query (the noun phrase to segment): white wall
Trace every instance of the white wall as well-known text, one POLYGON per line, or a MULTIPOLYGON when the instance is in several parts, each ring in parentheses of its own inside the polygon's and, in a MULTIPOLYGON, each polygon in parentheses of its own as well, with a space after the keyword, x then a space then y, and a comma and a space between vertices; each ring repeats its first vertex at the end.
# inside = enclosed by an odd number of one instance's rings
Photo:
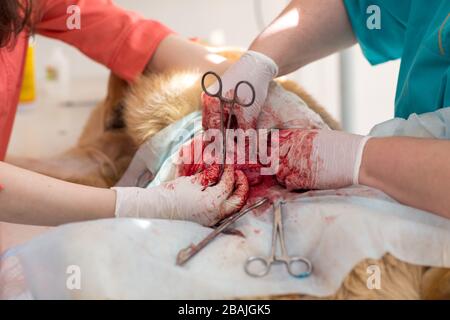
MULTIPOLYGON (((150 0, 115 0, 117 4, 125 8, 137 11, 149 18, 156 19, 166 24, 185 37, 196 37, 210 41, 212 33, 223 32, 226 44, 247 47, 261 29, 260 17, 255 14, 259 4, 262 9, 262 19, 265 24, 269 23, 281 10, 288 1, 274 0, 166 0, 162 1, 150 0)), ((352 132, 365 133, 375 124, 390 118, 393 114, 393 107, 395 83, 398 64, 388 64, 381 67, 371 68, 362 56, 359 48, 354 48, 350 53, 353 62, 352 71, 347 77, 344 85, 351 86, 352 96, 346 110, 350 109, 347 129, 352 132)), ((301 84, 323 105, 339 120, 341 120, 341 107, 340 67, 338 55, 334 55, 304 68, 290 76, 301 84)), ((71 47, 38 36, 36 53, 37 67, 37 75, 40 80, 44 77, 45 62, 54 46, 62 46, 64 51, 72 62, 72 76, 78 77, 98 78, 100 83, 108 74, 106 69, 84 57, 71 47)))
POLYGON ((400 61, 390 62, 373 67, 367 61, 363 56, 359 47, 356 46, 348 51, 351 62, 351 66, 348 75, 346 75, 346 87, 351 95, 348 106, 349 112, 344 114, 347 114, 348 123, 347 130, 353 132, 361 134, 367 134, 374 125, 392 118, 394 114, 395 93, 400 61))

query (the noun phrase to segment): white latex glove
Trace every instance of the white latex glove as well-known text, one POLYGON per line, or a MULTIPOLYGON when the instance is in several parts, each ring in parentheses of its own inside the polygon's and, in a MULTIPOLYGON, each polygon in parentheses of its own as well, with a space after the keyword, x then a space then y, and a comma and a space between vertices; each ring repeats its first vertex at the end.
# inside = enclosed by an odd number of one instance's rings
MULTIPOLYGON (((272 59, 261 53, 253 51, 248 51, 221 76, 222 82, 222 93, 228 98, 232 98, 236 84, 241 81, 247 81, 253 85, 256 95, 254 105, 247 107, 234 106, 234 110, 237 120, 238 127, 243 129, 256 128, 258 117, 267 95, 269 84, 278 74, 278 67, 272 59)), ((203 120, 203 126, 205 129, 220 128, 220 104, 218 98, 212 98, 203 93, 202 96, 203 120)), ((243 104, 251 102, 252 92, 247 86, 243 85, 239 90, 238 96, 243 104)), ((214 93, 218 91, 218 84, 217 82, 208 88, 209 92, 214 93)), ((226 117, 228 114, 226 106, 225 111, 226 117)))
POLYGON ((204 171, 193 176, 179 178, 156 187, 146 189, 138 188, 113 188, 117 193, 115 215, 119 218, 146 218, 188 220, 196 222, 206 226, 210 226, 242 208, 247 199, 249 189, 247 180, 244 174, 230 166, 226 167, 219 183, 212 187, 205 187, 219 178, 219 165, 213 165, 204 171))
POLYGON ((338 131, 323 129, 325 130, 286 130, 280 131, 280 162, 279 169, 276 176, 279 182, 284 185, 290 190, 323 189, 328 189, 345 187, 354 184, 358 184, 359 174, 362 156, 365 144, 370 137, 361 136, 338 131))
POLYGON ((261 109, 261 112, 258 118, 257 127, 259 129, 322 129, 329 128, 322 118, 315 112, 296 94, 285 89, 279 84, 274 81, 272 81, 269 86, 267 97, 261 109))

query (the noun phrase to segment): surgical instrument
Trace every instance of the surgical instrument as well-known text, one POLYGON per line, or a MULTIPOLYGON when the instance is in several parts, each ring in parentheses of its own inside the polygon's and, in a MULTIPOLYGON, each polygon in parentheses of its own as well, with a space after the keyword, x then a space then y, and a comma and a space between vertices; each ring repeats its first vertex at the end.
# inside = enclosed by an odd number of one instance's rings
POLYGON ((263 198, 253 204, 237 213, 227 218, 213 231, 196 245, 192 244, 188 247, 179 251, 177 257, 176 264, 180 266, 184 264, 205 247, 221 233, 227 229, 231 225, 247 213, 252 210, 258 208, 267 202, 268 200, 267 198, 263 198))
POLYGON ((274 213, 272 237, 271 251, 270 256, 266 257, 260 256, 255 256, 248 258, 245 264, 245 270, 248 275, 255 277, 262 277, 268 274, 271 268, 271 265, 277 263, 282 263, 286 265, 287 270, 291 276, 299 278, 304 278, 309 276, 312 271, 312 265, 310 261, 303 257, 297 256, 289 256, 286 249, 285 243, 284 232, 282 222, 282 206, 283 202, 280 201, 274 205, 274 213), (262 266, 261 272, 252 271, 251 265, 254 268, 258 261, 262 266), (278 238, 280 238, 281 256, 277 256, 276 254, 278 238), (307 268, 299 271, 294 270, 295 265, 302 265, 307 268))
POLYGON ((221 77, 214 72, 210 71, 204 74, 201 81, 201 85, 204 93, 210 97, 219 99, 220 103, 220 129, 222 136, 222 159, 218 159, 221 163, 220 169, 219 178, 221 177, 224 170, 224 166, 226 159, 227 152, 226 149, 227 142, 226 137, 226 130, 230 128, 232 118, 234 114, 234 107, 237 105, 243 107, 250 107, 255 102, 256 96, 255 90, 252 84, 247 81, 241 81, 237 83, 234 89, 233 96, 231 99, 226 97, 227 92, 223 92, 223 85, 221 77), (246 85, 251 91, 251 97, 250 101, 246 103, 242 101, 240 101, 238 91, 241 86, 246 85), (206 86, 206 79, 208 76, 212 76, 216 79, 218 87, 217 92, 211 93, 206 86), (225 126, 225 109, 226 105, 229 105, 229 115, 226 127, 225 126))

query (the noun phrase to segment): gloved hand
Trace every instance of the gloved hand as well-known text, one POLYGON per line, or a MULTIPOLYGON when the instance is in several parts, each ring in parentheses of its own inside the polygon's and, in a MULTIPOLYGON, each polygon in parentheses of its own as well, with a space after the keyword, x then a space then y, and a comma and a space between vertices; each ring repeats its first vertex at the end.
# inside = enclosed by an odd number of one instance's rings
POLYGON ((272 81, 269 86, 267 97, 261 109, 261 112, 258 118, 257 127, 259 129, 320 129, 329 128, 325 122, 317 112, 310 108, 306 102, 296 94, 283 88, 279 83, 272 81))
POLYGON ((232 166, 226 166, 221 179, 218 184, 212 187, 207 187, 212 182, 216 182, 219 177, 219 165, 212 165, 204 171, 193 176, 185 177, 180 177, 172 181, 159 186, 147 189, 137 188, 112 188, 117 192, 115 216, 119 218, 153 218, 183 220, 190 220, 206 226, 212 225, 242 208, 248 197, 249 186, 245 175, 240 171, 234 170, 232 166))
MULTIPOLYGON (((244 80, 252 84, 255 90, 256 95, 254 105, 247 107, 234 106, 234 113, 236 114, 238 127, 243 129, 256 128, 257 123, 257 119, 266 98, 270 81, 276 77, 278 72, 278 67, 272 59, 261 53, 253 51, 248 51, 221 76, 222 82, 222 93, 228 98, 232 98, 234 89, 237 83, 244 80)), ((203 127, 206 129, 216 129, 220 128, 220 101, 216 98, 212 98, 203 93, 202 96, 203 120, 203 127)), ((239 90, 239 97, 241 102, 247 103, 251 102, 252 92, 247 86, 243 85, 239 90)), ((218 91, 218 84, 217 82, 208 88, 209 92, 213 93, 218 91)), ((225 115, 230 113, 226 110, 230 107, 225 107, 225 115)))
POLYGON ((280 162, 278 171, 276 175, 278 181, 290 190, 323 189, 328 189, 345 187, 354 184, 358 184, 359 172, 364 146, 370 137, 361 136, 338 131, 324 129, 322 130, 288 130, 280 131, 280 142, 279 146, 280 158, 280 162))

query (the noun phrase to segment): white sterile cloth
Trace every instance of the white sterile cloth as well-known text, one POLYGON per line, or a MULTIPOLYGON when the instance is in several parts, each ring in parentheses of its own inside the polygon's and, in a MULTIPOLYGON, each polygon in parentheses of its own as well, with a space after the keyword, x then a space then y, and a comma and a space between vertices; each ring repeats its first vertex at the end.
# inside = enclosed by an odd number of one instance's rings
MULTIPOLYGON (((175 299, 226 298, 295 293, 323 296, 331 295, 337 291, 345 277, 357 263, 366 258, 379 258, 388 252, 400 259, 413 264, 440 267, 450 267, 450 220, 399 204, 377 190, 359 186, 345 189, 290 195, 289 201, 283 208, 283 213, 286 244, 289 254, 304 256, 313 264, 313 274, 307 279, 298 279, 290 276, 283 265, 275 265, 265 278, 252 278, 244 272, 244 263, 249 256, 269 254, 272 234, 272 214, 270 209, 261 214, 249 213, 234 226, 246 236, 221 235, 212 243, 183 267, 175 266, 175 260, 179 250, 202 239, 212 230, 193 223, 179 221, 118 219, 72 224, 60 227, 6 253, 0 260, 0 298, 60 298, 175 299), (68 290, 67 282, 73 280, 73 266, 79 271, 81 289, 68 290)), ((410 136, 414 133, 413 126, 419 132, 424 132, 424 123, 449 124, 450 114, 448 110, 415 118, 407 131, 410 136)), ((376 131, 384 135, 401 131, 409 121, 399 121, 394 125, 378 126, 376 131)), ((441 130, 430 135, 437 138, 448 138, 448 131, 443 124, 441 130)))
POLYGON ((290 276, 283 265, 275 265, 265 278, 252 278, 245 273, 243 267, 247 257, 255 255, 265 255, 269 254, 272 228, 272 217, 270 213, 257 216, 251 213, 240 220, 235 227, 246 236, 222 235, 184 266, 180 267, 175 265, 176 256, 179 250, 203 238, 211 229, 189 222, 161 220, 143 220, 121 219, 81 223, 63 226, 9 252, 2 260, 5 265, 10 259, 9 268, 0 270, 0 285, 7 277, 13 294, 4 291, 2 298, 20 298, 30 296, 39 299, 60 299, 73 298, 96 299, 176 299, 225 298, 292 293, 301 293, 324 297, 336 292, 345 277, 358 262, 365 258, 379 258, 388 252, 406 262, 434 266, 450 266, 450 221, 393 202, 371 189, 352 188, 340 190, 338 196, 330 192, 317 192, 313 194, 304 194, 297 200, 286 205, 283 211, 286 243, 289 254, 306 256, 313 265, 313 274, 307 279, 298 279, 290 276), (81 290, 68 290, 66 284, 72 279, 71 266, 76 266, 80 272, 81 290), (13 286, 14 281, 23 286, 22 291, 13 286), (15 269, 15 276, 7 273, 15 269))

